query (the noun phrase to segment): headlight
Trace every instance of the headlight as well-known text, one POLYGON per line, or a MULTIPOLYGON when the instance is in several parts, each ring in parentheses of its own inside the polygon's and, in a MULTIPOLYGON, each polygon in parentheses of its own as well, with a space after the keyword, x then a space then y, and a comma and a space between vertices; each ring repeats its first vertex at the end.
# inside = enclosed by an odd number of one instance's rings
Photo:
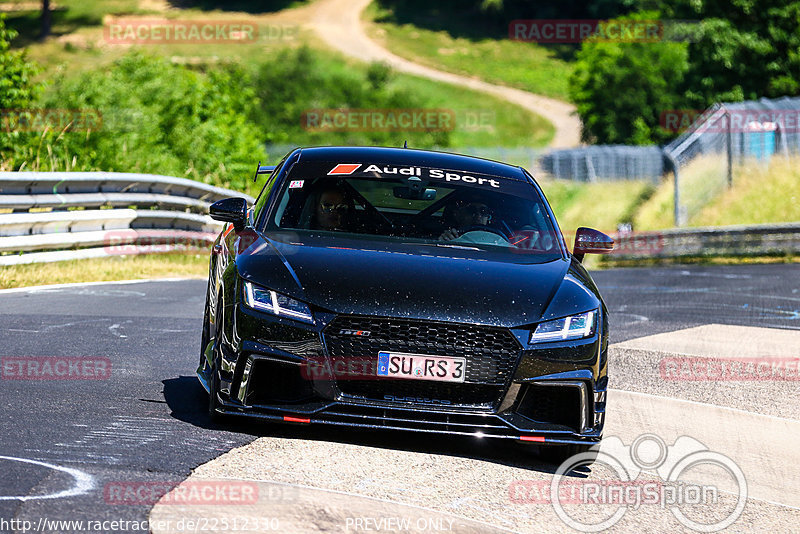
POLYGON ((282 316, 313 324, 314 320, 308 305, 285 295, 280 294, 274 291, 262 288, 249 282, 245 281, 244 285, 245 289, 245 302, 248 307, 259 310, 266 311, 275 315, 282 316))
POLYGON ((571 316, 560 319, 549 321, 539 324, 531 336, 530 343, 568 340, 585 338, 593 335, 595 331, 597 315, 597 310, 571 316))

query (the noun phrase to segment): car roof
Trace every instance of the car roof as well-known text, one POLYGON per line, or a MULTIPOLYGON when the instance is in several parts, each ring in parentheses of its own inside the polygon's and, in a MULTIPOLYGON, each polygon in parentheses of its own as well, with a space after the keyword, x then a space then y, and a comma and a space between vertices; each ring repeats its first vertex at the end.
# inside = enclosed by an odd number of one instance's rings
POLYGON ((511 180, 527 181, 527 177, 520 167, 485 159, 464 155, 429 150, 383 147, 311 147, 301 149, 300 162, 331 162, 377 164, 399 166, 412 166, 468 172, 499 177, 511 180))

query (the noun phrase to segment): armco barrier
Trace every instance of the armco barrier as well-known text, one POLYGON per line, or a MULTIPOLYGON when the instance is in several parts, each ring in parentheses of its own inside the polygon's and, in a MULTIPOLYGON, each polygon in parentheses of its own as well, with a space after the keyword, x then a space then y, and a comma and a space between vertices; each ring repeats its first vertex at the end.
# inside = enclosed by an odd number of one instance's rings
POLYGON ((207 249, 223 225, 207 216, 208 206, 215 201, 232 196, 244 197, 252 204, 253 198, 237 192, 182 178, 145 174, 98 172, 0 172, 0 223, 0 265, 57 261, 119 255, 142 254, 175 250, 207 249))
POLYGON ((800 254, 800 222, 793 223, 715 227, 701 227, 614 235, 615 249, 609 258, 623 260, 657 258, 671 258, 713 256, 746 256, 800 254))

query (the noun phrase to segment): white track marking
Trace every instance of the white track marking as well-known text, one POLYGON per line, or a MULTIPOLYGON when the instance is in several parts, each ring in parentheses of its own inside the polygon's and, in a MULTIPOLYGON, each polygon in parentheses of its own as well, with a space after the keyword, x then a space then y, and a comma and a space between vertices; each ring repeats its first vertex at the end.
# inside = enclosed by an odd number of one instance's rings
POLYGON ((87 493, 95 488, 94 478, 90 475, 82 471, 35 460, 5 456, 0 456, 0 460, 12 461, 40 466, 65 473, 73 477, 74 483, 72 487, 63 491, 46 495, 18 496, 0 496, 0 501, 22 501, 55 499, 82 495, 87 493))

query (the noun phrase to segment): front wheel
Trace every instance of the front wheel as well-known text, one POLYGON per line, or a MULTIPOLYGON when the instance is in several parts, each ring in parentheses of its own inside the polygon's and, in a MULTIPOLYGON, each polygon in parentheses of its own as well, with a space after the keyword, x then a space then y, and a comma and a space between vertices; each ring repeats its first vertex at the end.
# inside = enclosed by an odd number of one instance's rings
POLYGON ((222 313, 221 300, 217 299, 217 305, 214 336, 213 341, 210 335, 210 323, 206 323, 209 329, 207 342, 206 353, 210 352, 209 359, 204 352, 203 357, 208 368, 209 376, 208 380, 209 390, 208 408, 207 409, 210 420, 215 423, 220 423, 224 421, 225 417, 223 414, 217 411, 221 406, 219 399, 220 388, 218 346, 221 343, 220 334, 222 322, 222 313))

